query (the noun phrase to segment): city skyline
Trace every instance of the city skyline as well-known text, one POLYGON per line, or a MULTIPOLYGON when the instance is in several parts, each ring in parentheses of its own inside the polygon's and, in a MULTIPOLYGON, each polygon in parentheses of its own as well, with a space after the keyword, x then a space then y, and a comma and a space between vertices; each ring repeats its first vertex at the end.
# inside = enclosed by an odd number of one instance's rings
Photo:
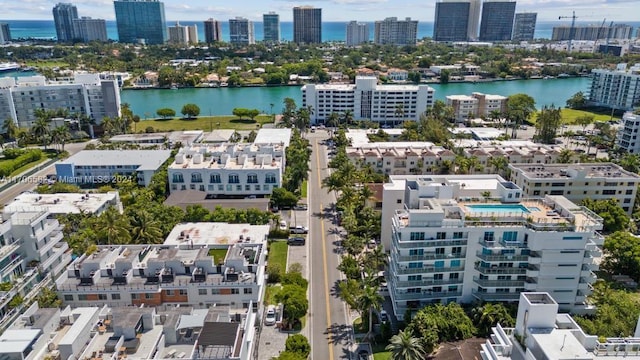
MULTIPOLYGON (((263 14, 272 11, 279 13, 283 22, 292 22, 291 10, 294 6, 311 5, 323 9, 323 20, 328 22, 335 21, 373 21, 392 16, 403 18, 409 16, 420 21, 433 22, 436 2, 426 3, 416 0, 309 0, 300 3, 284 0, 247 0, 228 6, 212 5, 208 0, 193 0, 187 4, 181 3, 176 0, 164 0, 168 20, 203 21, 210 17, 226 20, 240 15, 254 21, 261 21, 263 14)), ((517 12, 538 12, 538 21, 558 21, 558 14, 570 15, 575 10, 581 21, 591 21, 596 23, 603 17, 617 21, 640 21, 631 10, 638 5, 634 0, 588 0, 584 1, 570 0, 566 1, 520 0, 517 5, 517 12)), ((14 2, 3 5, 3 20, 51 20, 51 9, 55 2, 45 0, 34 0, 29 2, 14 2)), ((116 19, 112 0, 77 0, 72 2, 84 16, 114 20, 116 19)))

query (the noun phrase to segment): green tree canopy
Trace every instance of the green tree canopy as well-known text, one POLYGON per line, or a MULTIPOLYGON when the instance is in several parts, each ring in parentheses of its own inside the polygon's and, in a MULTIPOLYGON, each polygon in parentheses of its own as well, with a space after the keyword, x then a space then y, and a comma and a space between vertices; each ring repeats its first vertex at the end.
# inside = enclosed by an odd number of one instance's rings
POLYGON ((459 304, 453 302, 446 305, 439 304, 429 305, 418 311, 407 328, 411 332, 421 339, 425 351, 429 353, 434 350, 437 344, 443 342, 461 340, 472 337, 477 332, 471 320, 459 304))
POLYGON ((200 108, 195 104, 188 103, 190 104, 185 104, 182 108, 181 113, 186 117, 190 119, 196 117, 200 114, 200 108))
POLYGON ((304 335, 300 334, 295 334, 287 337, 285 344, 285 351, 292 352, 300 354, 305 360, 309 356, 311 349, 310 344, 308 340, 304 335))
POLYGON ((175 116, 176 114, 175 110, 174 110, 170 108, 161 108, 156 111, 156 114, 164 119, 171 118, 175 116))
POLYGON ((603 218, 603 230, 606 232, 614 232, 627 229, 630 223, 630 218, 618 203, 616 199, 596 200, 588 199, 584 199, 581 204, 594 212, 603 218))
POLYGON ((624 274, 630 276, 636 281, 640 281, 640 238, 637 237, 625 231, 618 231, 606 237, 604 244, 604 248, 606 255, 603 259, 602 264, 602 268, 613 274, 624 274))
POLYGON ((583 92, 579 91, 570 97, 566 102, 566 107, 574 109, 578 109, 583 108, 586 104, 586 99, 583 92))
POLYGON ((562 122, 561 108, 555 108, 553 105, 550 107, 545 106, 538 114, 535 126, 536 128, 536 132, 534 136, 534 140, 545 144, 554 144, 557 132, 560 129, 562 122))

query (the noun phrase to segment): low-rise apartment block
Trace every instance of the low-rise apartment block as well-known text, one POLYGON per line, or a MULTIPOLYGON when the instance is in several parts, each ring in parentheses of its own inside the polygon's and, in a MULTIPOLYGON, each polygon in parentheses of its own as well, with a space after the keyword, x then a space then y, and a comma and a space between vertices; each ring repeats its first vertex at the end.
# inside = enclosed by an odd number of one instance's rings
MULTIPOLYGON (((359 142, 345 149, 350 160, 357 164, 371 166, 376 172, 390 175, 435 174, 455 171, 455 164, 456 154, 449 150, 429 142, 387 142, 365 143, 359 142)), ((537 144, 529 141, 487 141, 462 140, 454 142, 456 146, 464 149, 464 154, 466 158, 476 157, 481 168, 472 170, 472 172, 489 174, 507 170, 505 169, 496 169, 489 159, 497 157, 504 157, 509 162, 532 164, 551 164, 556 162, 560 152, 560 148, 552 145, 537 144)))
POLYGON ((616 146, 631 154, 636 154, 640 153, 640 139, 638 139, 638 132, 640 128, 640 115, 630 112, 626 112, 623 116, 621 125, 618 129, 616 137, 616 146))
POLYGON ((32 193, 26 192, 19 195, 11 202, 3 207, 3 213, 10 213, 30 211, 34 212, 47 211, 51 214, 55 215, 60 214, 78 214, 82 213, 99 215, 110 207, 114 207, 120 212, 124 211, 117 191, 103 193, 67 193, 45 194, 32 193))
POLYGON ((104 306, 119 307, 132 305, 159 306, 165 304, 176 304, 206 307, 217 305, 227 305, 235 309, 247 308, 252 305, 256 311, 261 306, 264 294, 266 241, 269 225, 260 225, 213 223, 187 223, 177 225, 169 235, 163 245, 145 245, 101 246, 97 252, 83 255, 70 264, 60 278, 56 281, 58 294, 65 304, 75 306, 104 306))
POLYGON ((481 117, 489 117, 495 110, 501 114, 506 113, 508 98, 504 96, 485 94, 474 92, 471 96, 465 95, 451 95, 446 97, 446 101, 447 105, 453 107, 456 122, 463 122, 466 120, 481 117))
POLYGON ((312 106, 315 111, 311 116, 312 124, 324 123, 332 113, 344 114, 347 110, 351 112, 355 120, 369 120, 385 124, 399 124, 406 120, 418 120, 427 109, 433 105, 435 90, 427 85, 379 85, 376 76, 357 76, 354 84, 308 84, 302 87, 303 97, 303 107, 312 106))
POLYGON ((249 310, 234 311, 224 306, 218 306, 207 309, 196 309, 188 306, 155 308, 143 307, 91 307, 39 308, 36 302, 0 336, 0 358, 28 360, 47 359, 130 359, 141 360, 181 358, 211 360, 248 360, 254 357, 256 333, 255 329, 256 313, 249 310))
POLYGON ((36 120, 35 109, 66 109, 72 114, 84 114, 93 119, 99 125, 104 117, 115 117, 120 116, 120 97, 119 86, 115 80, 101 80, 99 74, 75 74, 73 79, 66 81, 49 81, 43 76, 20 77, 16 79, 11 77, 0 78, 0 119, 12 119, 18 126, 27 128, 31 127, 36 120))
POLYGON ((638 186, 640 185, 640 175, 627 171, 614 163, 546 164, 516 164, 509 164, 511 180, 522 189, 523 193, 528 197, 543 197, 547 195, 561 195, 572 201, 578 203, 585 199, 601 200, 616 199, 621 207, 630 215, 633 210, 638 186))
POLYGON ((495 360, 530 359, 534 360, 551 359, 579 359, 600 360, 626 358, 636 358, 640 356, 640 340, 638 331, 640 327, 636 327, 636 332, 634 337, 601 338, 596 335, 587 334, 568 313, 559 313, 560 306, 548 292, 525 292, 520 294, 515 328, 507 328, 497 324, 493 329, 490 338, 482 347, 481 356, 482 360, 495 360))
POLYGON ((585 311, 591 309, 586 301, 596 277, 593 271, 598 269, 597 260, 602 254, 598 248, 605 241, 597 231, 602 229, 602 219, 587 209, 576 205, 562 196, 547 196, 542 199, 528 199, 517 185, 496 175, 414 176, 391 176, 383 191, 382 227, 381 236, 383 246, 390 254, 388 274, 388 287, 396 316, 403 316, 408 309, 418 309, 430 303, 486 301, 515 302, 522 291, 548 291, 564 310, 585 311))
POLYGON ((117 143, 122 143, 143 146, 167 145, 168 149, 179 143, 185 146, 189 146, 194 143, 198 142, 203 139, 204 133, 202 130, 186 130, 184 131, 163 132, 155 133, 141 133, 117 135, 110 138, 108 142, 117 143))
POLYGON ((273 189, 281 186, 283 173, 286 162, 286 149, 289 145, 291 133, 291 129, 262 129, 258 134, 253 143, 222 143, 196 144, 180 149, 174 161, 168 168, 169 183, 171 192, 193 190, 204 192, 208 195, 226 197, 263 196, 270 195, 273 189))
POLYGON ((143 186, 148 186, 153 176, 168 159, 171 155, 171 150, 83 150, 64 160, 60 161, 55 164, 57 179, 62 182, 80 184, 92 184, 101 185, 110 183, 114 181, 134 181, 143 186), (129 179, 134 173, 136 177, 129 179))

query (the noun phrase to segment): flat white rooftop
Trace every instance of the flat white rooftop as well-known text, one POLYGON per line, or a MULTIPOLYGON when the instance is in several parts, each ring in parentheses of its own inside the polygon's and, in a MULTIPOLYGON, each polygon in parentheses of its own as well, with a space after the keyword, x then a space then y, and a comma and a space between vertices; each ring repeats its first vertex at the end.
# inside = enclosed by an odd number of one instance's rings
POLYGON ((221 129, 217 130, 214 130, 205 134, 201 142, 208 143, 212 143, 229 142, 231 138, 235 132, 235 130, 227 129, 221 129))
POLYGON ((291 137, 291 129, 281 128, 267 128, 259 130, 253 144, 282 144, 286 147, 288 147, 290 143, 291 137))
POLYGON ((72 164, 75 166, 109 166, 113 165, 134 166, 138 166, 137 170, 141 171, 146 170, 156 170, 171 156, 171 150, 83 150, 68 158, 59 162, 58 164, 72 164))
POLYGON ((192 245, 196 246, 225 245, 232 245, 240 242, 240 235, 246 243, 263 243, 269 231, 269 225, 257 225, 205 222, 203 223, 182 223, 175 226, 165 240, 164 245, 192 245), (249 242, 246 241, 247 237, 251 239, 249 242))
POLYGON ((113 205, 120 204, 118 192, 109 192, 107 193, 64 193, 50 194, 22 193, 11 202, 4 207, 3 212, 8 213, 31 211, 48 211, 53 214, 62 214, 95 213, 102 209, 106 208, 111 202, 113 205))
POLYGON ((474 127, 470 128, 456 128, 449 130, 454 134, 471 134, 477 140, 483 140, 494 139, 499 137, 504 134, 504 131, 495 128, 474 127))

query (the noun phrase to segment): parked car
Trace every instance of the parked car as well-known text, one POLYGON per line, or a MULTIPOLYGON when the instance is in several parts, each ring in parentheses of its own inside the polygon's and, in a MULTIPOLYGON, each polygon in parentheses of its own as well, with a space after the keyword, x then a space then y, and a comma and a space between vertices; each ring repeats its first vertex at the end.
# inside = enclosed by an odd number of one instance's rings
POLYGON ((307 227, 302 226, 298 225, 299 226, 292 227, 290 228, 290 232, 294 234, 307 234, 309 230, 307 227))
POLYGON ((286 221, 285 220, 281 220, 279 224, 279 229, 282 230, 287 230, 288 226, 286 221))
POLYGON ((307 204, 298 204, 293 207, 293 210, 307 210, 308 208, 307 204))
POLYGON ((265 322, 263 323, 268 326, 275 325, 276 321, 276 315, 275 306, 273 305, 269 305, 266 312, 265 322))
POLYGON ((287 244, 291 246, 302 246, 306 244, 306 239, 302 237, 292 237, 294 238, 290 238, 287 240, 287 244))
POLYGON ((314 127, 313 125, 310 130, 311 133, 315 133, 316 129, 315 125, 314 127))
POLYGON ((369 358, 369 352, 366 350, 363 349, 358 352, 358 360, 368 360, 369 358))
POLYGON ((389 318, 387 312, 385 310, 381 310, 380 313, 380 322, 383 323, 384 323, 388 322, 389 318))

